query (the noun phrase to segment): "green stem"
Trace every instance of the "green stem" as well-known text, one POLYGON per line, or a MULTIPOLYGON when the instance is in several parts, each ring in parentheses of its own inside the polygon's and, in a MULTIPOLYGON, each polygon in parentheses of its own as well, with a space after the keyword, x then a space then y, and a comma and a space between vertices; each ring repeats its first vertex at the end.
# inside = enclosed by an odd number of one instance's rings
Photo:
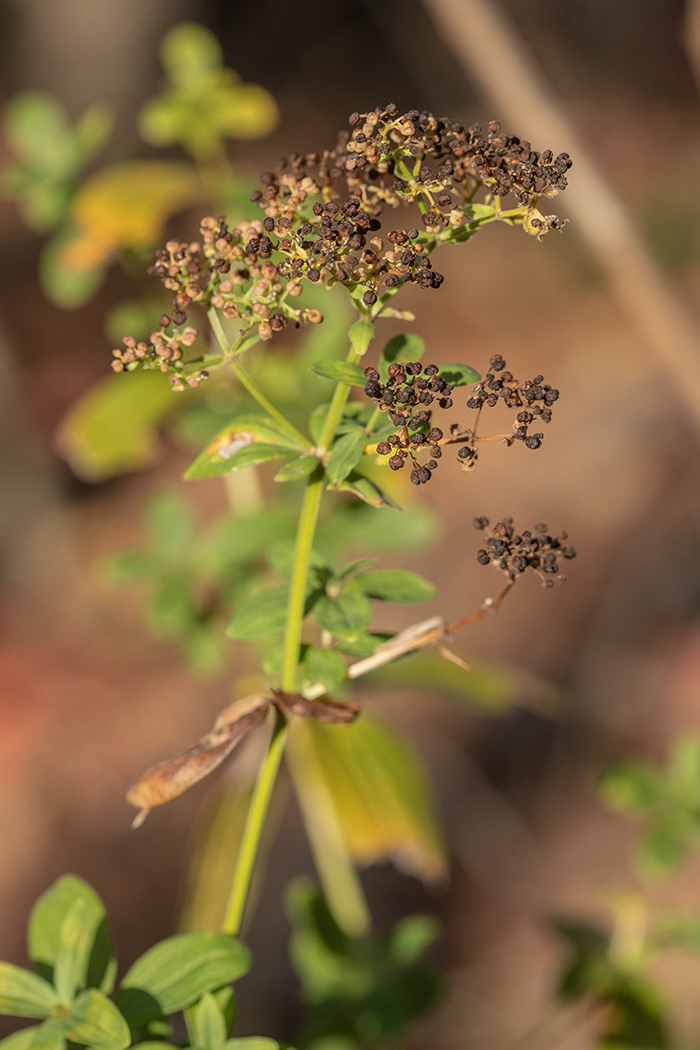
POLYGON ((216 309, 212 307, 208 312, 208 316, 212 330, 222 351, 226 357, 232 370, 244 387, 269 415, 277 421, 298 444, 307 449, 311 447, 308 441, 304 436, 267 397, 250 375, 237 360, 233 357, 216 309))
POLYGON ((268 750, 259 770, 241 842, 231 891, 222 928, 224 932, 232 936, 239 936, 256 858, 273 788, 286 742, 287 725, 285 716, 276 708, 276 720, 268 750))
POLYGON ((287 619, 284 642, 283 665, 281 687, 285 692, 293 692, 296 688, 297 667, 304 615, 307 579, 313 542, 324 485, 324 474, 320 465, 310 477, 305 490, 297 531, 292 574, 290 583, 287 619))

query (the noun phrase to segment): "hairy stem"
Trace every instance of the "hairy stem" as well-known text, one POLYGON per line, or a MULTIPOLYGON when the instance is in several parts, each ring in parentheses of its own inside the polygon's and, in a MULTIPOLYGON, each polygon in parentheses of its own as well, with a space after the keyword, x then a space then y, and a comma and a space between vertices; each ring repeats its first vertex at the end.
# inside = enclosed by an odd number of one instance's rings
POLYGON ((273 788, 286 742, 287 724, 285 716, 276 708, 276 720, 268 750, 260 767, 247 816, 238 856, 230 895, 222 928, 223 932, 236 937, 240 932, 256 858, 273 788))

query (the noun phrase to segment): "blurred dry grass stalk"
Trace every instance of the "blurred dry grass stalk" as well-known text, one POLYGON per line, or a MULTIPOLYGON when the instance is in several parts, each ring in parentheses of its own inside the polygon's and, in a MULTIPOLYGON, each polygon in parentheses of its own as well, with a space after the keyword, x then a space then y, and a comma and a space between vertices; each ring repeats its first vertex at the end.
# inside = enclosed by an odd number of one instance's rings
MULTIPOLYGON (((607 278, 614 295, 644 344, 671 379, 679 397, 700 427, 700 334, 696 320, 682 303, 646 245, 627 210, 597 168, 510 23, 493 0, 423 0, 445 42, 461 62, 467 76, 472 77, 497 108, 498 115, 516 127, 527 127, 533 139, 551 142, 554 149, 564 149, 576 158, 575 175, 567 192, 565 206, 607 278)), ((696 77, 700 83, 700 1, 689 0, 687 15, 687 44, 696 77)))

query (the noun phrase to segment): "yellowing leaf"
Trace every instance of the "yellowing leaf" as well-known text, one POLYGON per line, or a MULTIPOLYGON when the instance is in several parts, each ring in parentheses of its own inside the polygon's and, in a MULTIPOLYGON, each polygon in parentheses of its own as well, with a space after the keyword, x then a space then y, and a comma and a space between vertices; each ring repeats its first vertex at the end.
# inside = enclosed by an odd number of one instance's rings
POLYGON ((74 404, 60 426, 56 439, 58 448, 77 476, 89 481, 100 481, 112 476, 149 465, 158 455, 157 425, 176 402, 166 377, 159 372, 139 370, 131 373, 109 376, 97 384, 74 404))
MULTIPOLYGON (((311 742, 318 767, 336 810, 349 853, 357 863, 364 865, 390 858, 399 869, 415 875, 427 882, 438 881, 446 876, 446 862, 426 774, 419 756, 407 742, 386 725, 364 716, 350 726, 336 726, 295 720, 290 727, 289 747, 301 750, 311 742), (309 734, 306 740, 297 740, 301 733, 309 734)), ((295 780, 297 790, 305 790, 300 780, 295 780)))
POLYGON ((168 217, 200 199, 201 187, 194 169, 188 163, 154 160, 135 160, 118 163, 102 169, 83 184, 73 201, 72 218, 77 230, 76 236, 64 246, 59 256, 59 264, 73 271, 91 270, 108 260, 113 253, 124 247, 146 248, 156 243, 162 236, 164 222, 168 217))

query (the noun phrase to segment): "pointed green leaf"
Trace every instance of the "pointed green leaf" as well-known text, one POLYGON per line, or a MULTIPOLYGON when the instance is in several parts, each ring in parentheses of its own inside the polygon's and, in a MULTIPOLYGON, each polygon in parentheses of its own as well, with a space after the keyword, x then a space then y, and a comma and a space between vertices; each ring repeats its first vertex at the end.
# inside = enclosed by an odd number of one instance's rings
POLYGON ((96 1050, 124 1050, 131 1044, 131 1034, 128 1024, 113 1002, 96 989, 87 989, 73 1003, 70 1015, 66 1020, 67 1029, 66 1035, 73 1042, 83 1044, 96 1050))
POLYGON ((86 938, 79 954, 79 964, 76 969, 77 987, 98 987, 108 994, 112 989, 116 966, 111 936, 107 925, 105 909, 101 899, 88 883, 74 875, 66 875, 58 879, 37 901, 30 916, 28 927, 28 954, 40 974, 48 980, 53 980, 53 971, 62 948, 62 931, 63 923, 76 901, 84 900, 85 910, 83 919, 86 938))
POLYGON ((367 438, 363 430, 357 430, 342 436, 334 444, 326 466, 326 473, 332 485, 336 485, 345 480, 353 470, 363 454, 367 438))
POLYGON ((385 601, 400 603, 408 603, 428 601, 435 597, 435 587, 421 576, 411 571, 402 569, 377 570, 364 573, 356 578, 356 583, 369 597, 385 601))
POLYGON ((363 371, 358 366, 345 361, 331 360, 316 361, 309 366, 309 370, 319 376, 337 382, 364 387, 367 381, 363 371))
POLYGON ((5 962, 0 962, 0 1013, 18 1017, 43 1018, 50 1016, 52 1010, 60 1001, 54 988, 41 977, 21 968, 5 962))
POLYGON ((0 1041, 0 1050, 30 1050, 33 1044, 34 1039, 40 1026, 32 1026, 18 1030, 0 1041))
POLYGON ((327 485, 330 490, 351 492, 364 502, 376 508, 383 507, 389 507, 400 510, 396 503, 373 481, 359 471, 353 469, 344 480, 327 485))
POLYGON ((228 622, 226 632, 230 637, 242 640, 257 638, 282 632, 285 628, 288 602, 288 587, 280 587, 265 590, 244 599, 228 622))
MULTIPOLYGON (((367 317, 360 317, 351 327, 348 334, 352 348, 357 354, 361 356, 365 354, 369 345, 375 334, 375 326, 367 317)), ((363 386, 365 382, 363 375, 363 386)))
POLYGON ((214 997, 211 993, 206 993, 200 1000, 185 1010, 185 1018, 191 1043, 195 1050, 221 1050, 227 1036, 227 1031, 225 1018, 214 997))
POLYGON ((304 657, 305 675, 309 685, 322 684, 328 692, 332 692, 346 677, 346 664, 341 654, 336 649, 326 649, 309 646, 304 657))
POLYGON ((81 985, 91 944, 93 931, 86 900, 82 897, 74 900, 65 916, 61 927, 58 950, 54 972, 54 984, 59 998, 65 1002, 71 1002, 81 985))
POLYGON ((283 465, 274 477, 273 481, 280 482, 287 482, 301 479, 311 474, 319 464, 319 460, 316 456, 308 455, 305 455, 294 458, 283 465))
POLYGON ((443 379, 452 386, 460 386, 472 384, 479 382, 481 378, 480 374, 469 366, 459 363, 450 363, 439 365, 438 376, 443 379))
POLYGON ((425 348, 425 344, 422 337, 414 333, 403 333, 392 338, 383 349, 378 362, 378 369, 383 382, 388 379, 388 366, 394 362, 403 363, 420 360, 425 348))
POLYGON ((370 602, 355 581, 351 581, 335 600, 324 595, 314 607, 314 615, 321 628, 336 636, 343 638, 356 638, 359 634, 364 634, 371 620, 372 612, 370 602))
POLYGON ((32 1030, 34 1034, 31 1044, 31 1050, 64 1050, 67 1044, 66 1032, 67 1024, 67 1017, 51 1018, 32 1030))
POLYGON ((238 940, 223 934, 203 933, 193 933, 174 936, 158 943, 137 960, 125 976, 114 1000, 131 1024, 137 1024, 156 1016, 167 1016, 189 1006, 206 992, 214 990, 243 976, 250 969, 251 959, 248 949, 238 940))
POLYGON ((250 414, 239 416, 219 431, 215 437, 187 468, 184 475, 187 480, 220 476, 242 468, 277 458, 296 454, 304 448, 282 427, 273 420, 261 415, 250 414))

